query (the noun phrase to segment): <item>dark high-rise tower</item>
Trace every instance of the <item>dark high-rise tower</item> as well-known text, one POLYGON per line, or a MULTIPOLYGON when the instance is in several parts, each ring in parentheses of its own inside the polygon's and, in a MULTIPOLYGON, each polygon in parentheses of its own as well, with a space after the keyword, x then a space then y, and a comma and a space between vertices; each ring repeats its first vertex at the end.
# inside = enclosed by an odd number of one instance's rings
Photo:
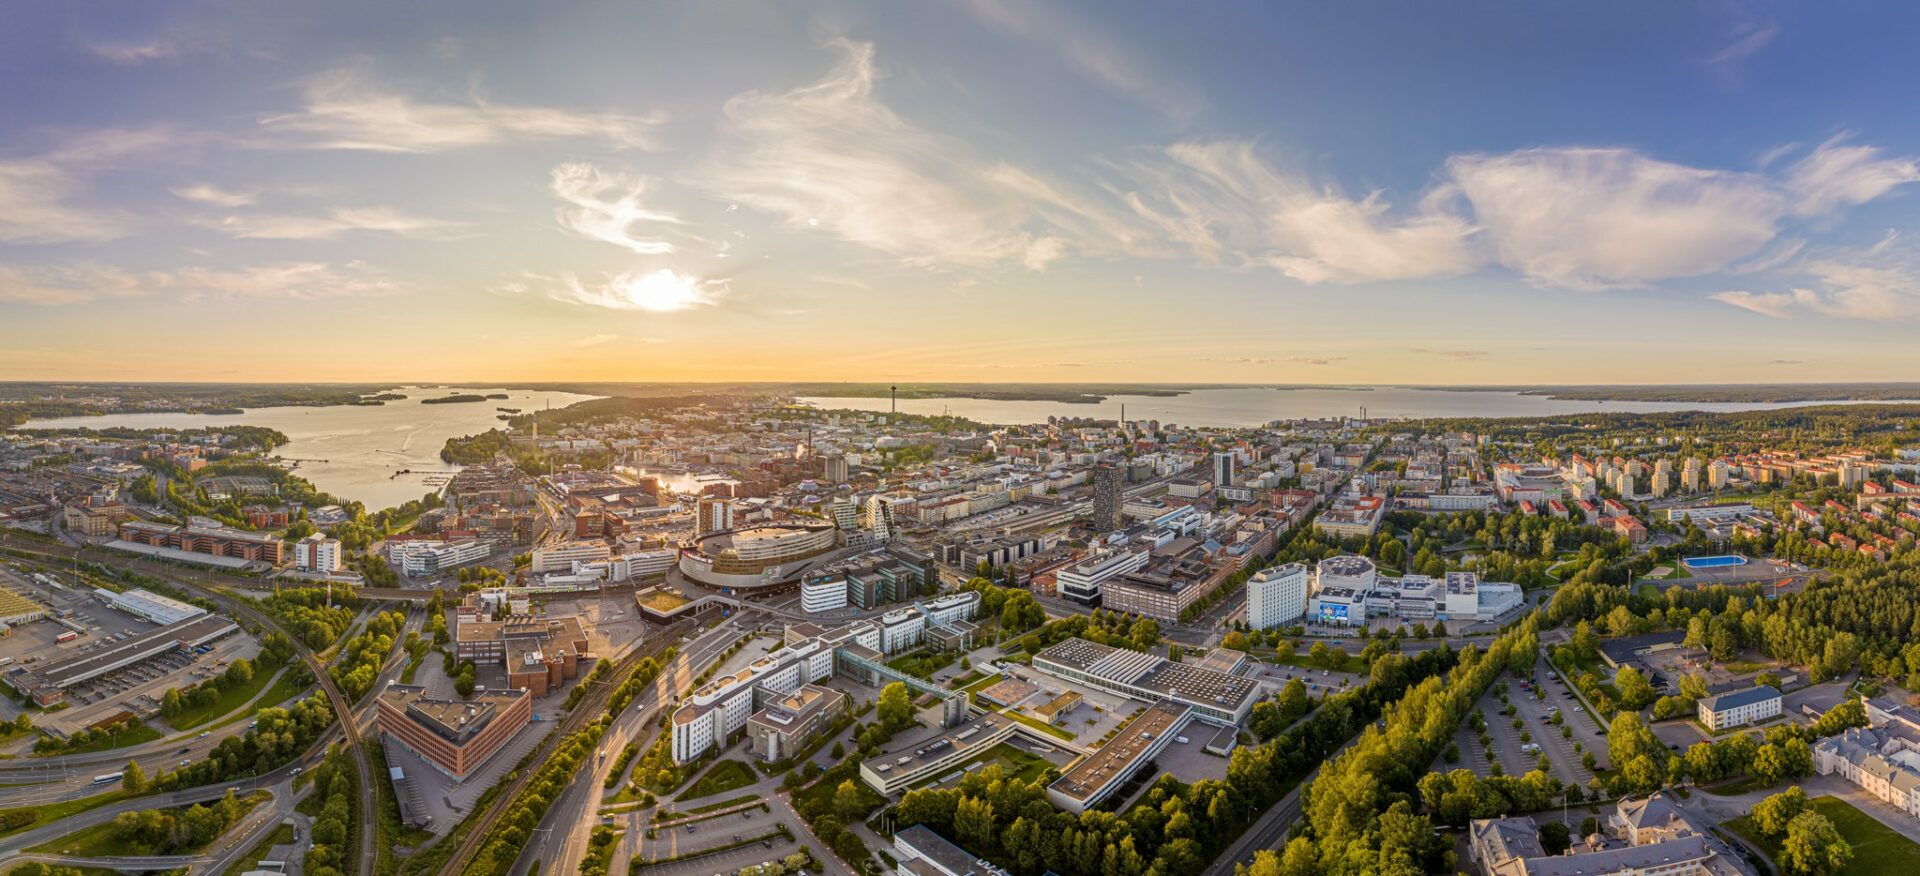
POLYGON ((1121 508, 1124 498, 1125 471, 1111 464, 1100 464, 1091 471, 1093 491, 1091 514, 1091 524, 1097 531, 1108 532, 1119 529, 1121 525, 1121 508))

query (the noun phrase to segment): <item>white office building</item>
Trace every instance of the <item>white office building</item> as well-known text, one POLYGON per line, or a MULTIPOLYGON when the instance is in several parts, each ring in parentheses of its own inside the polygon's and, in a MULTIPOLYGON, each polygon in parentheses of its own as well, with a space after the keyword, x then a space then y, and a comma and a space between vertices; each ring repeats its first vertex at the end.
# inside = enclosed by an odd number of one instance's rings
POLYGON ((1254 629, 1262 630, 1295 622, 1306 614, 1309 577, 1306 567, 1299 563, 1289 563, 1264 569, 1247 579, 1247 623, 1254 629))
POLYGON ((556 572, 571 572, 574 563, 596 563, 608 560, 612 552, 604 541, 572 541, 549 547, 537 548, 531 552, 530 573, 541 574, 556 572))
POLYGON ((490 543, 476 539, 456 542, 426 541, 410 541, 389 543, 389 561, 400 568, 407 576, 426 576, 480 560, 490 555, 493 547, 490 543))
POLYGON ((819 613, 844 609, 849 605, 848 581, 842 574, 825 578, 803 581, 801 585, 801 609, 808 613, 819 613))
POLYGON ((1150 557, 1147 550, 1103 550, 1058 573, 1056 577, 1058 592, 1062 598, 1085 605, 1091 605, 1100 599, 1102 582, 1144 568, 1150 557))
POLYGON ((327 574, 339 571, 343 568, 342 545, 340 541, 316 532, 294 543, 294 561, 296 570, 311 573, 327 574))

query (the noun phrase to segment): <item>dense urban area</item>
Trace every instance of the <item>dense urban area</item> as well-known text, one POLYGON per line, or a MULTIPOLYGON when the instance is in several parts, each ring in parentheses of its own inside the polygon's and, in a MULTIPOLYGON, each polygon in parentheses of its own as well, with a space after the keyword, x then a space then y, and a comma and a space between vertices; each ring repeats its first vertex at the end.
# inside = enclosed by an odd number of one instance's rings
MULTIPOLYGON (((392 403, 381 387, 258 387, 222 392, 156 386, 18 390, 1 402, 0 587, 0 862, 24 876, 101 873, 776 876, 1355 876, 1370 874, 1823 876, 1920 872, 1920 407, 1860 403, 1732 413, 1581 414, 1544 419, 1318 419, 1223 429, 1104 415, 1021 424, 813 407, 765 385, 613 395, 545 411, 502 409, 498 428, 447 441, 449 471, 416 500, 384 509, 318 490, 267 427, 35 429, 34 419, 94 412, 392 403)), ((503 396, 470 394, 423 401, 490 405, 503 396)))

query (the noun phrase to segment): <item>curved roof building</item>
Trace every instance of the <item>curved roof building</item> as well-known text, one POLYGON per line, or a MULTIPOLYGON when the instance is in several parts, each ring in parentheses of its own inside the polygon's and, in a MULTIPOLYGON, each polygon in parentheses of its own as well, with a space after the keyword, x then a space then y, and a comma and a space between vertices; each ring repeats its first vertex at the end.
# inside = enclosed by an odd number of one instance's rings
POLYGON ((693 580, 713 587, 750 588, 773 585, 792 579, 807 567, 807 562, 835 550, 836 528, 828 523, 766 525, 708 533, 698 538, 693 546, 681 550, 679 570, 693 580))

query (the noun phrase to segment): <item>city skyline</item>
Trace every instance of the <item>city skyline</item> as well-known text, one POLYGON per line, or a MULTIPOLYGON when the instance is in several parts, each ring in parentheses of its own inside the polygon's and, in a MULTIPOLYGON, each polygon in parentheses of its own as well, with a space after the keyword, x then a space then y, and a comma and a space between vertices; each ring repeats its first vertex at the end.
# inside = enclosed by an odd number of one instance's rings
POLYGON ((272 9, 209 3, 163 8, 37 8, 11 16, 0 141, 0 380, 1170 382, 1321 384, 1763 383, 1898 380, 1920 359, 1905 339, 1920 309, 1911 184, 1920 178, 1920 130, 1900 86, 1920 70, 1903 36, 1920 12, 1890 3, 1808 12, 1765 4, 1636 4, 1629 8, 1180 8, 976 0, 901 8, 865 3, 472 8, 448 4, 272 9))

